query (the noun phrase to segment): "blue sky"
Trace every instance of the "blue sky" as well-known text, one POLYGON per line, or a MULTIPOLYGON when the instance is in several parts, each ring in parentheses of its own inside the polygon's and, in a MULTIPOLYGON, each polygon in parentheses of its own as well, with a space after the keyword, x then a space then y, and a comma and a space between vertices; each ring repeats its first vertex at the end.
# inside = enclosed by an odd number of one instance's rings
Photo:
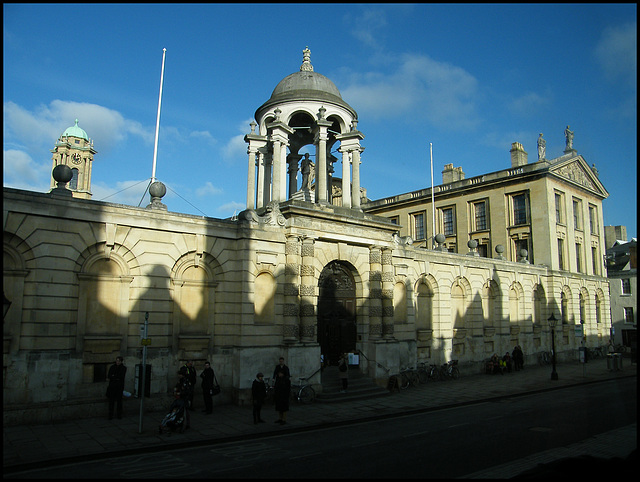
POLYGON ((246 208, 247 156, 244 138, 256 109, 266 101, 279 81, 300 68, 303 49, 308 45, 314 70, 333 80, 344 98, 359 114, 358 128, 364 134, 360 182, 373 200, 430 186, 429 143, 433 144, 435 185, 441 183, 444 164, 461 166, 467 178, 510 167, 510 143, 521 142, 533 163, 537 158, 536 139, 541 132, 547 141, 547 158, 560 157, 565 146, 564 129, 568 124, 575 133, 574 147, 590 165, 595 164, 610 195, 603 203, 605 225, 627 225, 628 238, 637 236, 637 6, 633 4, 442 5, 432 4, 140 4, 3 4, 3 186, 47 192, 50 184, 51 150, 58 136, 77 119, 97 149, 92 176, 93 199, 146 207, 150 196, 142 197, 151 176, 163 47, 166 54, 156 176, 170 188, 163 200, 169 210, 224 219, 246 208))

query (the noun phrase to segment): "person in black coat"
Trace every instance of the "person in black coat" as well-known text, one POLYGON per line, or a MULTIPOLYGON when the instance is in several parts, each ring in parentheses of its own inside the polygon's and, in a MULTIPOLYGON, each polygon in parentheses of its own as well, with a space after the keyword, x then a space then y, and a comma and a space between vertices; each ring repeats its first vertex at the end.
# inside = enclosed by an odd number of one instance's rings
POLYGON ((188 402, 193 393, 193 387, 187 376, 188 372, 186 366, 180 368, 178 373, 179 379, 174 388, 174 397, 184 400, 185 411, 184 409, 185 417, 186 428, 190 428, 190 416, 188 408, 188 402))
POLYGON ((109 368, 107 376, 108 382, 107 395, 109 402, 109 412, 108 419, 111 420, 114 414, 114 406, 117 406, 117 415, 118 419, 122 418, 123 411, 122 400, 126 372, 127 368, 123 363, 123 356, 117 356, 115 362, 116 363, 109 368))
POLYGON ((202 411, 210 415, 212 412, 213 405, 212 400, 212 390, 214 385, 214 381, 215 375, 214 371, 211 367, 209 362, 205 362, 205 367, 200 376, 202 379, 201 386, 203 391, 203 395, 205 406, 205 410, 202 411))
POLYGON ((187 372, 186 377, 189 381, 191 385, 191 391, 188 399, 187 410, 194 410, 194 404, 193 400, 197 378, 196 374, 196 370, 193 364, 192 360, 187 360, 185 364, 182 368, 185 368, 187 372))
POLYGON ((275 379, 274 388, 274 394, 275 410, 279 412, 279 418, 275 423, 286 424, 286 415, 289 408, 290 389, 291 385, 289 378, 286 376, 284 371, 278 371, 275 379))
POLYGON ((263 373, 258 373, 255 379, 252 384, 253 417, 254 424, 260 423, 264 423, 264 420, 261 419, 261 409, 264 402, 266 398, 266 385, 263 379, 263 373))

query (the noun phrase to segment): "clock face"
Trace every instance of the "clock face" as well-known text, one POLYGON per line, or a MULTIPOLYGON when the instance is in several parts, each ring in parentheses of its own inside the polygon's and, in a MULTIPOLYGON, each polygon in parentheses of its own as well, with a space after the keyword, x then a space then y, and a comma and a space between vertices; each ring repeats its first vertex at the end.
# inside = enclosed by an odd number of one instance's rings
POLYGON ((76 164, 79 164, 81 161, 81 155, 78 153, 76 153, 72 155, 72 162, 76 164))

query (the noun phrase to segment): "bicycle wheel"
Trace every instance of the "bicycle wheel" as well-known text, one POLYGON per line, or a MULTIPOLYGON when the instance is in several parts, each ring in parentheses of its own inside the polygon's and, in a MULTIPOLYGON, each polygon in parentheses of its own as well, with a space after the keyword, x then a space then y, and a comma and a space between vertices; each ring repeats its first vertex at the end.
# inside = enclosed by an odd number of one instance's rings
POLYGON ((454 366, 452 369, 451 373, 451 377, 455 380, 457 380, 459 377, 459 370, 458 368, 454 366))
POLYGON ((300 402, 305 404, 313 402, 315 399, 315 393, 314 389, 310 386, 303 386, 300 390, 298 397, 300 402))
POLYGON ((415 372, 409 372, 408 376, 410 384, 414 386, 417 386, 419 382, 419 378, 418 374, 414 371, 415 372))
POLYGON ((405 389, 408 388, 409 384, 409 380, 407 375, 406 373, 403 373, 399 374, 399 380, 398 378, 399 384, 401 389, 405 389))

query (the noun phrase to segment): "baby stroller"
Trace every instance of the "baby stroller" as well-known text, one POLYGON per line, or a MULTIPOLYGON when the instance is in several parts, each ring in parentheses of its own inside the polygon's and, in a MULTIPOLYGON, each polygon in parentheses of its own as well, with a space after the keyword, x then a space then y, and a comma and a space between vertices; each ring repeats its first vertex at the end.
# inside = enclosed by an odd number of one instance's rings
POLYGON ((159 434, 168 433, 169 435, 173 432, 177 430, 181 433, 183 433, 185 429, 185 413, 186 401, 180 398, 176 398, 170 407, 169 412, 162 420, 159 427, 159 434))

